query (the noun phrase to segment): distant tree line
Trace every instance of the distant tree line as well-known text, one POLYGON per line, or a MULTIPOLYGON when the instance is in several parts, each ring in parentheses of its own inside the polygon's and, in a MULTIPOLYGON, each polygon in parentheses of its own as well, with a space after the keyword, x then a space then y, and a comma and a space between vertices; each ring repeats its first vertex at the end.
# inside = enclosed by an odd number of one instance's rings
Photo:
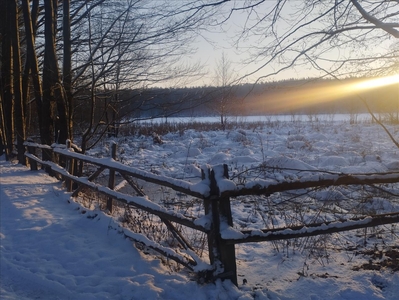
POLYGON ((346 91, 347 87, 361 81, 367 80, 367 78, 348 78, 343 80, 327 79, 309 79, 291 79, 265 83, 232 85, 228 87, 228 97, 223 98, 226 89, 219 86, 205 86, 178 88, 152 88, 140 93, 130 90, 124 90, 121 94, 121 99, 125 99, 127 107, 126 111, 132 111, 127 119, 134 120, 161 117, 165 118, 173 116, 195 117, 204 116, 221 116, 220 99, 223 99, 225 108, 222 113, 225 118, 254 115, 293 114, 351 114, 368 113, 362 99, 366 98, 371 109, 376 113, 391 114, 393 121, 398 120, 399 110, 399 84, 384 86, 370 90, 352 90, 346 91), (138 105, 142 109, 137 109, 138 105))

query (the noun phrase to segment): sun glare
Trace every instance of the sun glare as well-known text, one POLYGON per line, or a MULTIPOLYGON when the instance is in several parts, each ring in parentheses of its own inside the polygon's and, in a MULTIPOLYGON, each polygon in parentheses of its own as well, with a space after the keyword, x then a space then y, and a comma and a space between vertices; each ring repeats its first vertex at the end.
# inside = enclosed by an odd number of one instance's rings
POLYGON ((260 103, 264 103, 265 107, 267 106, 267 110, 279 113, 293 110, 308 106, 335 101, 341 99, 353 97, 356 95, 363 97, 365 92, 368 93, 373 89, 394 84, 399 84, 399 74, 396 75, 369 79, 350 81, 323 82, 318 85, 302 86, 300 87, 277 91, 271 91, 267 96, 263 95, 254 101, 252 105, 260 105, 260 103), (264 100, 266 96, 267 101, 264 100))
POLYGON ((359 83, 355 83, 353 87, 356 90, 360 90, 371 89, 389 85, 397 83, 399 83, 399 74, 398 74, 396 75, 395 75, 383 77, 372 79, 366 80, 359 83))

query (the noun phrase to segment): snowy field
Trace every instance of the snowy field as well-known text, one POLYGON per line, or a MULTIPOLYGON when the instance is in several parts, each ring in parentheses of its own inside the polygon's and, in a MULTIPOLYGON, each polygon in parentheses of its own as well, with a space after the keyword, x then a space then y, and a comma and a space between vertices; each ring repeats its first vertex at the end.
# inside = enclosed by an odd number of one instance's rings
MULTIPOLYGON (((398 253, 399 229, 397 225, 381 226, 370 231, 359 230, 316 238, 301 239, 294 241, 253 243, 236 246, 239 288, 221 280, 213 284, 198 284, 192 275, 183 269, 176 271, 163 259, 152 254, 145 254, 118 233, 118 219, 109 217, 92 204, 91 211, 69 198, 59 182, 42 172, 30 172, 27 168, 6 162, 1 160, 1 230, 1 272, 0 291, 1 299, 307 299, 348 299, 399 299, 399 268, 383 263, 394 259, 388 253, 398 253)), ((199 132, 192 130, 160 136, 163 144, 155 144, 152 137, 121 137, 115 140, 118 145, 118 160, 125 164, 162 175, 196 182, 200 175, 200 165, 228 163, 230 176, 238 184, 245 182, 247 177, 279 181, 290 179, 294 180, 316 172, 368 173, 399 171, 399 150, 379 126, 372 124, 355 124, 324 121, 320 122, 271 122, 266 126, 243 130, 199 132), (266 170, 258 165, 268 166, 266 170)), ((237 229, 280 227, 303 221, 328 220, 336 216, 354 216, 369 212, 376 213, 399 211, 398 184, 379 187, 380 194, 372 188, 347 187, 340 189, 316 189, 309 193, 300 191, 263 197, 232 198, 233 222, 237 229)), ((191 199, 162 190, 152 189, 146 194, 157 202, 180 203, 191 199)), ((99 157, 109 156, 109 141, 105 141, 88 154, 99 157)), ((399 141, 399 126, 389 126, 391 133, 399 141)), ((191 205, 186 213, 194 214, 197 207, 191 205)))

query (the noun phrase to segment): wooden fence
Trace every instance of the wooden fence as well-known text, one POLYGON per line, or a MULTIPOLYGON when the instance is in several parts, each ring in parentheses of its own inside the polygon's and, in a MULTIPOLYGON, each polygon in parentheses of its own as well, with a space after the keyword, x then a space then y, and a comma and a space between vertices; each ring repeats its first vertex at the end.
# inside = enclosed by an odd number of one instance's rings
POLYGON ((237 286, 237 273, 235 251, 235 244, 289 239, 351 230, 399 222, 399 212, 375 215, 339 221, 318 223, 274 229, 240 231, 234 228, 230 202, 232 197, 251 195, 269 195, 278 192, 315 187, 323 187, 343 185, 364 185, 380 183, 399 183, 399 171, 381 174, 364 174, 360 175, 338 174, 327 174, 307 180, 272 183, 260 180, 250 182, 242 186, 236 186, 229 178, 227 165, 220 165, 203 167, 201 181, 195 184, 182 180, 158 175, 122 164, 116 161, 116 143, 112 144, 111 158, 96 158, 74 152, 70 144, 49 146, 26 142, 27 151, 24 155, 28 158, 31 170, 37 170, 39 164, 49 172, 65 181, 68 191, 73 192, 71 196, 77 196, 82 187, 86 187, 105 195, 107 199, 107 208, 110 213, 113 209, 113 199, 159 217, 179 243, 185 255, 157 244, 139 234, 125 231, 126 235, 138 242, 142 243, 160 253, 211 280, 218 278, 229 279, 237 286), (190 218, 178 213, 171 212, 164 207, 151 201, 137 185, 132 178, 140 179, 161 186, 167 187, 190 196, 202 199, 205 209, 203 216, 196 219, 190 218), (179 224, 206 234, 208 243, 209 263, 204 269, 202 260, 195 254, 193 247, 174 225, 179 224), (135 191, 136 196, 125 194, 114 190, 116 173, 120 174, 135 191), (81 164, 86 163, 97 166, 97 170, 88 177, 77 177, 77 162, 81 164), (109 178, 108 185, 104 186, 93 182, 104 170, 109 170, 109 178), (53 161, 43 161, 36 153, 39 149, 52 152, 53 161))

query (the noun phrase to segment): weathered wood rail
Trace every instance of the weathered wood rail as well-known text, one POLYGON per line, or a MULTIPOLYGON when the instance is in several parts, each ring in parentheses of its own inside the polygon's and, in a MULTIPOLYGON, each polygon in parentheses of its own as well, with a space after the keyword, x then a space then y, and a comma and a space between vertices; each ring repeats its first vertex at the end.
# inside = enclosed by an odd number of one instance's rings
POLYGON ((28 159, 31 170, 38 170, 38 163, 48 172, 64 180, 67 190, 72 192, 72 196, 77 196, 82 187, 86 187, 107 196, 107 210, 112 213, 114 200, 124 203, 159 217, 183 248, 183 255, 173 250, 162 246, 137 233, 126 230, 125 234, 134 240, 147 246, 194 271, 201 273, 211 279, 221 278, 230 280, 237 285, 237 273, 235 251, 235 244, 289 239, 310 236, 339 232, 399 222, 399 212, 376 215, 331 222, 315 223, 284 228, 240 231, 233 228, 233 221, 230 202, 231 197, 250 195, 270 195, 277 192, 307 188, 343 185, 357 185, 377 183, 399 183, 399 171, 382 174, 364 174, 360 175, 340 174, 326 174, 304 181, 271 182, 262 180, 252 181, 242 186, 236 186, 229 178, 227 165, 207 166, 202 168, 202 177, 200 182, 194 184, 187 181, 158 175, 122 164, 116 160, 116 143, 112 144, 111 158, 96 158, 74 152, 69 142, 65 145, 41 145, 30 142, 25 142, 28 151, 24 154, 28 159), (136 184, 132 178, 138 179, 173 189, 174 190, 203 200, 205 212, 202 217, 195 219, 186 217, 178 213, 174 213, 150 200, 136 184), (209 259, 210 264, 205 264, 195 253, 193 248, 172 222, 203 232, 207 235, 209 259), (115 173, 119 173, 136 192, 136 196, 125 194, 115 190, 115 173), (97 170, 88 177, 77 177, 77 161, 97 166, 97 170), (93 182, 103 171, 109 169, 109 179, 107 187, 93 182), (52 152, 53 161, 45 161, 39 158, 36 153, 38 149, 45 150, 48 158, 48 152, 52 152), (63 157, 61 166, 55 156, 63 157), (199 265, 207 267, 198 268, 199 265))

